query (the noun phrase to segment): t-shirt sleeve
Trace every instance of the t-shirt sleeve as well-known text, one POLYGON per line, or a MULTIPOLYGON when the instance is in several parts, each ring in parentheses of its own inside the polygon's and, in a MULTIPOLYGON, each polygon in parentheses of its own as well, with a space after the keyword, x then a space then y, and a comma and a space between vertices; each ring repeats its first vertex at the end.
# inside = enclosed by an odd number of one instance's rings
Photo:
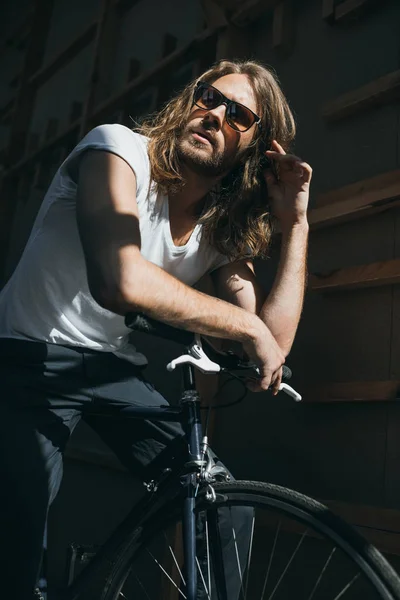
POLYGON ((137 192, 139 193, 144 186, 149 185, 150 171, 150 166, 147 151, 147 139, 143 136, 134 132, 125 126, 118 124, 105 124, 92 129, 78 144, 73 150, 64 162, 61 168, 61 174, 69 176, 75 184, 77 181, 79 162, 84 152, 90 149, 106 151, 117 155, 123 159, 131 168, 135 173, 137 184, 137 192))

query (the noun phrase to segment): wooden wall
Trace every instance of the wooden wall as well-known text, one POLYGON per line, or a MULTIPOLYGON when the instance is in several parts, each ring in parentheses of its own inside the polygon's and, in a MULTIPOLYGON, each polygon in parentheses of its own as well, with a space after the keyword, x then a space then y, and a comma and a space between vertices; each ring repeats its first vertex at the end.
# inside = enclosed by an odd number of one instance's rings
MULTIPOLYGON (((216 447, 236 469, 237 475, 269 480, 296 488, 320 498, 354 504, 398 508, 400 499, 399 454, 400 409, 397 401, 400 377, 399 316, 399 202, 400 192, 399 151, 399 40, 397 32, 400 15, 400 6, 395 2, 309 2, 299 4, 278 2, 273 11, 258 16, 246 38, 246 53, 264 61, 275 68, 297 118, 298 132, 295 151, 314 167, 310 216, 311 228, 309 257, 310 277, 304 312, 296 341, 288 361, 294 372, 293 383, 304 395, 304 402, 298 405, 283 397, 273 398, 268 395, 252 395, 239 406, 219 413, 216 418, 216 447), (277 31, 287 35, 285 44, 277 44, 277 31), (282 14, 286 7, 286 25, 282 26, 282 14)), ((273 278, 279 250, 277 239, 271 261, 256 266, 267 290, 273 278)))
MULTIPOLYGON (((106 0, 77 3, 73 12, 63 0, 38 0, 30 5, 21 1, 19 14, 5 2, 0 67, 11 85, 0 93, 0 180, 1 189, 0 250, 3 283, 8 278, 20 255, 49 180, 61 159, 89 128, 102 122, 130 123, 129 115, 137 117, 161 104, 167 96, 218 57, 255 57, 274 67, 296 115, 298 134, 295 150, 314 167, 310 217, 310 278, 303 318, 288 364, 294 369, 294 384, 304 395, 304 403, 296 404, 286 398, 251 394, 240 406, 218 413, 214 421, 214 445, 238 477, 272 480, 327 500, 355 524, 393 531, 391 552, 398 552, 400 489, 400 410, 397 400, 400 377, 400 187, 399 140, 400 40, 398 34, 400 6, 396 0, 310 0, 299 3, 288 0, 207 0, 179 5, 147 31, 136 26, 144 14, 143 2, 106 0), (170 17, 184 10, 181 21, 170 17), (82 14, 77 22, 69 16, 82 14)), ((111 505, 120 516, 126 510, 133 486, 99 442, 82 428, 73 439, 66 467, 67 477, 52 514, 53 545, 101 537, 96 518, 87 515, 85 534, 80 537, 80 519, 67 527, 62 518, 79 489, 88 502, 100 502, 99 512, 111 505), (116 495, 104 497, 105 481, 114 482, 116 495), (92 485, 83 484, 83 474, 91 473, 92 485)), ((153 374, 160 388, 172 399, 180 384, 165 377, 162 368, 173 351, 169 346, 142 339, 149 353, 153 352, 153 374)), ((277 238, 270 261, 256 266, 267 291, 274 275, 279 248, 277 238)), ((57 581, 62 579, 61 557, 52 562, 57 581)), ((239 390, 232 387, 225 397, 233 397, 239 390)), ((157 11, 159 0, 152 0, 152 10, 157 11)), ((385 546, 378 534, 377 543, 385 546)))

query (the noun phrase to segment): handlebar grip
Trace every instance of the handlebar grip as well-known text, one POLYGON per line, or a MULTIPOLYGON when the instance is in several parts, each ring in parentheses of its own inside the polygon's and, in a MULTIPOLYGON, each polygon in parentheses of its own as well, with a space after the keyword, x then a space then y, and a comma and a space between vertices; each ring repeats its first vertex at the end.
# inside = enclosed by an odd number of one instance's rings
MULTIPOLYGON (((141 313, 130 312, 125 317, 125 325, 134 331, 153 335, 188 347, 194 342, 194 334, 185 330, 179 329, 151 318, 141 313)), ((228 370, 246 370, 250 368, 254 374, 259 373, 256 366, 249 363, 242 363, 238 356, 231 354, 221 353, 217 351, 204 340, 203 345, 208 356, 222 367, 228 370)), ((292 375, 291 369, 283 364, 283 374, 282 381, 287 381, 291 379, 292 375)))
POLYGON ((286 381, 290 380, 292 376, 292 372, 290 368, 285 365, 283 365, 282 370, 282 381, 286 381))
POLYGON ((187 346, 190 346, 194 339, 194 333, 179 329, 174 327, 153 319, 141 313, 128 313, 125 317, 125 325, 129 328, 135 331, 149 334, 187 346))

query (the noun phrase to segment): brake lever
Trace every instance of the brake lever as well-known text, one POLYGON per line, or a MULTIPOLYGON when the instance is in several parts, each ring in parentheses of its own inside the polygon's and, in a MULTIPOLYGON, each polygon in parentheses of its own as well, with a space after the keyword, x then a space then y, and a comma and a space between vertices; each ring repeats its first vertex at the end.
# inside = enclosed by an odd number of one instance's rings
MULTIPOLYGON (((297 402, 303 401, 302 400, 302 396, 291 386, 284 382, 282 382, 279 387, 278 390, 283 392, 290 396, 291 397, 297 402)), ((251 368, 252 368, 252 372, 256 371, 259 375, 260 373, 259 368, 254 365, 251 368)), ((248 378, 254 380, 252 381, 257 381, 257 378, 253 376, 248 378)), ((250 364, 249 367, 250 368, 250 364)))

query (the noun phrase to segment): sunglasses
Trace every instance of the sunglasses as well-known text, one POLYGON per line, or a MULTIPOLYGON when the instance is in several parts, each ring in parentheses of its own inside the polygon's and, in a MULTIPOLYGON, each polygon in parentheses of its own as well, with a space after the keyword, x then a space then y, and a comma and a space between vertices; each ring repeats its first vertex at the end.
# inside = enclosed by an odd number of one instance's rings
POLYGON ((223 104, 226 104, 226 121, 230 127, 239 132, 244 132, 250 129, 252 125, 261 123, 261 118, 245 106, 224 96, 217 88, 205 82, 199 82, 195 89, 193 99, 194 104, 198 107, 205 110, 211 110, 223 104))

